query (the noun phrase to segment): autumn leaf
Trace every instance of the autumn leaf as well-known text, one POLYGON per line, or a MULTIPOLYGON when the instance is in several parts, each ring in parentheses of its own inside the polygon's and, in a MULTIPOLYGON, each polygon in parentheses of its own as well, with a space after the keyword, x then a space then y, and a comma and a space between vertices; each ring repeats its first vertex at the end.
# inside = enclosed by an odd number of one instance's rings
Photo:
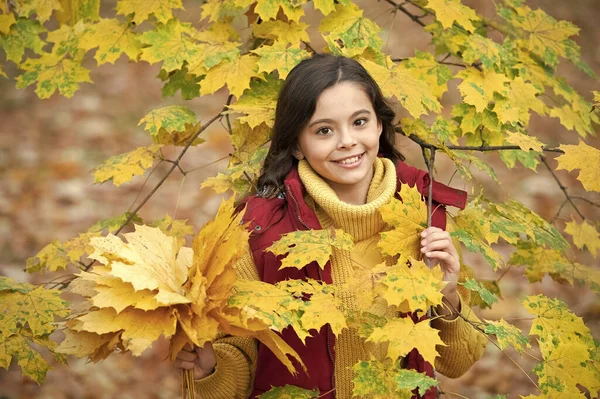
POLYGON ((340 229, 333 229, 297 231, 285 234, 265 250, 276 255, 285 255, 281 260, 280 270, 287 267, 294 267, 300 269, 314 261, 323 269, 329 260, 332 253, 333 247, 345 250, 350 250, 353 246, 353 239, 351 235, 340 229))
POLYGON ((498 298, 483 285, 482 283, 468 277, 464 282, 459 282, 459 284, 465 287, 465 288, 478 294, 481 299, 489 306, 490 306, 494 303, 498 302, 498 298))
POLYGON ((253 56, 248 53, 240 57, 237 57, 232 60, 227 60, 217 66, 210 69, 201 83, 200 91, 202 95, 212 94, 222 87, 226 84, 231 94, 239 98, 245 90, 250 87, 250 81, 252 77, 258 76, 258 65, 259 57, 253 56))
POLYGON ((380 50, 384 41, 379 37, 380 28, 371 20, 363 16, 363 10, 351 2, 350 4, 337 4, 334 12, 328 14, 321 22, 318 30, 322 33, 328 33, 326 39, 331 42, 342 41, 347 52, 346 56, 356 56, 362 54, 364 50, 369 47, 375 50, 380 50))
POLYGON ((149 18, 149 14, 153 14, 158 21, 162 23, 166 23, 173 17, 172 9, 184 9, 181 0, 157 0, 148 2, 143 0, 118 0, 116 9, 118 15, 123 15, 134 14, 133 20, 137 25, 149 18))
POLYGON ((385 326, 380 328, 375 328, 373 332, 367 341, 378 343, 385 342, 389 342, 387 357, 396 360, 399 356, 404 356, 414 348, 416 348, 426 361, 432 363, 439 354, 435 348, 436 345, 446 346, 439 336, 439 331, 432 328, 427 320, 415 324, 410 318, 398 318, 389 320, 385 326))
POLYGON ((411 188, 406 185, 402 185, 399 194, 403 202, 392 198, 389 203, 379 208, 383 221, 395 228, 392 230, 380 233, 381 238, 378 245, 384 255, 392 255, 401 254, 399 262, 403 262, 411 256, 417 259, 420 255, 420 234, 427 226, 427 211, 425 203, 422 201, 421 196, 416 187, 411 188))
POLYGON ((524 336, 520 329, 508 323, 502 318, 498 321, 493 321, 485 320, 487 324, 484 331, 488 334, 495 335, 498 341, 499 346, 503 350, 509 347, 512 347, 520 353, 524 352, 526 348, 531 348, 528 338, 524 336))
POLYGON ((231 190, 241 198, 249 193, 254 187, 260 173, 263 163, 269 149, 263 147, 258 149, 246 160, 242 162, 233 162, 233 158, 226 170, 217 174, 217 176, 207 178, 201 183, 201 188, 210 187, 218 193, 223 193, 231 190))
POLYGON ((580 223, 576 223, 574 220, 566 223, 565 232, 573 237, 573 241, 576 247, 580 249, 587 247, 591 254, 595 257, 597 257, 597 253, 600 248, 600 234, 596 228, 585 220, 580 223))
POLYGON ((532 150, 538 153, 542 151, 544 144, 534 137, 522 133, 509 131, 507 134, 506 140, 509 144, 518 145, 523 151, 527 151, 532 150))
POLYGON ((227 115, 233 112, 240 112, 247 115, 239 117, 240 122, 247 123, 252 129, 263 123, 272 128, 274 120, 276 104, 280 86, 282 81, 277 79, 271 73, 264 81, 250 81, 250 89, 245 92, 236 102, 227 107, 232 111, 226 111, 227 115))
POLYGON ((465 28, 468 32, 473 32, 475 29, 471 21, 478 21, 479 19, 474 10, 461 4, 460 0, 428 0, 426 7, 434 10, 436 17, 441 23, 444 28, 448 28, 452 27, 453 23, 456 22, 465 28))
POLYGON ((128 26, 120 23, 115 19, 103 19, 94 24, 87 26, 87 30, 84 36, 80 39, 79 46, 85 50, 89 50, 98 47, 95 56, 98 65, 106 63, 113 63, 124 53, 131 59, 136 60, 142 51, 142 46, 137 34, 130 30, 128 26))
POLYGON ((429 83, 433 94, 440 99, 447 90, 447 83, 452 77, 452 72, 448 66, 438 63, 430 52, 415 51, 415 56, 407 59, 403 63, 407 69, 416 71, 415 76, 421 80, 429 83))
POLYGON ((271 133, 271 129, 264 123, 254 128, 250 127, 249 125, 236 120, 233 125, 231 135, 231 141, 235 151, 233 152, 231 163, 235 165, 241 163, 250 161, 253 157, 257 150, 264 146, 270 139, 271 133))
POLYGON ((86 233, 80 233, 78 237, 62 242, 55 240, 47 245, 34 256, 27 259, 25 269, 28 273, 51 271, 56 271, 60 269, 66 269, 68 265, 79 261, 81 257, 93 251, 93 247, 90 246, 90 239, 100 235, 99 231, 88 230, 86 233))
POLYGON ((87 82, 91 83, 89 76, 89 70, 86 69, 77 62, 67 58, 61 58, 53 54, 44 54, 42 57, 34 59, 28 59, 19 67, 26 72, 17 78, 17 88, 24 88, 37 83, 37 87, 35 91, 39 98, 43 99, 48 98, 57 90, 63 95, 67 97, 72 97, 75 91, 79 89, 79 83, 87 82))
POLYGON ((106 229, 109 233, 113 233, 126 223, 125 222, 131 218, 130 222, 141 224, 143 223, 142 218, 136 214, 132 216, 131 212, 126 212, 121 215, 101 220, 97 222, 89 228, 89 231, 96 232, 100 232, 106 229))
POLYGON ((262 46, 252 52, 260 56, 260 58, 257 63, 258 68, 258 72, 265 72, 269 73, 277 69, 280 78, 285 79, 290 71, 302 60, 309 57, 310 55, 307 51, 295 46, 288 46, 286 42, 277 40, 272 46, 262 46))
POLYGON ((541 115, 544 115, 546 107, 543 102, 536 97, 541 93, 534 86, 524 81, 521 77, 517 77, 509 84, 505 92, 505 97, 497 100, 494 107, 494 112, 498 114, 499 120, 503 123, 510 123, 519 122, 527 126, 530 116, 530 109, 541 115))
POLYGON ((474 106, 477 112, 483 112, 489 102, 493 100, 495 91, 500 94, 506 93, 507 89, 504 85, 510 81, 504 74, 500 74, 493 71, 487 71, 481 72, 474 68, 469 67, 459 73, 455 76, 464 80, 458 86, 459 90, 462 94, 465 102, 474 106))
POLYGON ((398 67, 387 68, 365 59, 359 59, 360 62, 376 81, 386 97, 395 96, 414 118, 418 118, 420 115, 425 114, 430 110, 436 112, 441 111, 441 105, 427 83, 411 74, 419 74, 409 67, 402 64, 398 67))
POLYGON ((580 139, 578 145, 560 145, 559 148, 565 153, 556 158, 558 162, 557 171, 562 169, 570 171, 581 169, 577 178, 582 184, 587 191, 593 191, 600 192, 600 150, 588 145, 580 139))
MULTIPOLYGON (((150 133, 154 142, 158 144, 186 145, 190 139, 200 129, 200 124, 197 120, 194 112, 185 106, 173 105, 152 110, 139 121, 138 125, 145 124, 144 129, 150 133)), ((204 141, 203 139, 197 138, 190 144, 195 145, 204 141)))
POLYGON ((319 394, 319 390, 315 388, 314 390, 310 390, 291 385, 286 385, 282 387, 273 387, 268 391, 262 394, 257 398, 262 399, 314 399, 318 398, 319 394))
POLYGON ((8 35, 10 31, 10 27, 17 22, 13 13, 9 13, 7 14, 0 14, 0 33, 4 35, 8 35))
POLYGON ((485 69, 492 69, 497 66, 498 67, 509 60, 509 53, 503 46, 488 38, 477 34, 473 34, 468 36, 465 43, 466 48, 462 55, 465 62, 471 65, 479 60, 485 69))
POLYGON ((265 21, 276 18, 280 8, 289 20, 298 22, 299 20, 304 14, 302 7, 294 0, 258 0, 256 3, 255 12, 265 21))
POLYGON ((154 160, 157 156, 162 145, 154 145, 146 147, 139 147, 133 151, 115 156, 110 158, 93 171, 95 180, 94 183, 103 183, 110 180, 117 186, 131 181, 134 176, 143 175, 146 169, 150 168, 154 162, 154 160))
POLYGON ((28 17, 34 13, 37 15, 37 19, 42 23, 50 19, 50 17, 55 10, 59 11, 63 9, 62 8, 60 0, 23 0, 16 2, 15 6, 17 15, 24 17, 28 17))
POLYGON ((22 335, 8 335, 4 336, 0 336, 0 368, 8 369, 13 357, 17 359, 17 364, 21 367, 23 374, 30 377, 40 385, 43 381, 47 373, 51 368, 50 364, 46 361, 40 353, 32 349, 27 339, 22 335))
POLYGON ((292 21, 288 23, 278 20, 269 20, 257 25, 253 25, 253 31, 255 36, 257 37, 269 39, 276 39, 278 43, 290 44, 294 45, 302 41, 310 42, 310 41, 307 31, 308 25, 303 22, 298 22, 292 21))
POLYGON ((387 360, 382 361, 376 360, 370 360, 368 361, 361 361, 353 366, 354 375, 353 384, 353 394, 357 396, 368 395, 374 399, 410 399, 413 395, 412 390, 417 389, 420 394, 424 394, 429 388, 438 384, 436 380, 413 370, 406 370, 398 368, 394 363, 387 360))
POLYGON ((153 227, 158 227, 163 233, 169 236, 176 238, 179 245, 184 246, 186 241, 185 237, 188 236, 193 235, 194 229, 192 225, 187 224, 187 220, 174 220, 168 214, 162 219, 154 222, 149 225, 153 227))
POLYGON ((417 312, 424 313, 432 306, 441 304, 443 296, 440 292, 446 284, 442 281, 443 273, 439 268, 429 269, 424 262, 410 258, 409 265, 400 262, 393 266, 385 269, 386 275, 378 281, 387 288, 382 294, 390 306, 398 306, 399 310, 403 312, 417 312))

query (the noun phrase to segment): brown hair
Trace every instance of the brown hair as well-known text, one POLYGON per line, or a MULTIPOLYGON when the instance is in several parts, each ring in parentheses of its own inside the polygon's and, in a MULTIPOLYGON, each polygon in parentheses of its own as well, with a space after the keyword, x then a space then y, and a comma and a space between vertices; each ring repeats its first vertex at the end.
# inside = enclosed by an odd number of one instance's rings
POLYGON ((298 136, 315 111, 318 98, 324 90, 344 81, 354 82, 361 85, 370 99, 376 115, 382 126, 382 132, 379 143, 379 154, 394 161, 405 159, 394 146, 395 136, 393 121, 395 114, 384 98, 378 85, 361 64, 354 59, 326 54, 319 54, 302 61, 291 70, 279 94, 277 104, 270 148, 265 160, 257 185, 260 195, 266 197, 275 197, 283 188, 283 180, 297 161, 292 154, 298 144, 298 136))

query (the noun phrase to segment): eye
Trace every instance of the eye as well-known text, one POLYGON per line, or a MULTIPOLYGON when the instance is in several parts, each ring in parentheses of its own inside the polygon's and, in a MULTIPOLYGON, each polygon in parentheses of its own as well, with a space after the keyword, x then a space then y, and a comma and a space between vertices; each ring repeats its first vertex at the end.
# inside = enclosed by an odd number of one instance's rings
POLYGON ((360 118, 362 119, 358 119, 354 122, 355 126, 362 126, 366 124, 368 120, 367 118, 360 118))
POLYGON ((329 134, 332 130, 328 127, 324 127, 317 130, 316 134, 321 135, 325 135, 329 134))

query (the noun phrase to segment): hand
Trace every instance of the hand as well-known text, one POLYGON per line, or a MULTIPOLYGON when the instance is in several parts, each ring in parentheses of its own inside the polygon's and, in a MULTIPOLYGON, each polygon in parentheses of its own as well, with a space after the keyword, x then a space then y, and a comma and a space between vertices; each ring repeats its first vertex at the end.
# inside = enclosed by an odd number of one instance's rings
POLYGON ((211 343, 207 342, 203 348, 196 346, 192 347, 190 344, 186 344, 182 350, 179 353, 173 362, 173 366, 177 369, 186 370, 194 369, 194 379, 196 380, 204 378, 212 373, 216 365, 216 356, 211 343))
MULTIPOLYGON (((431 265, 434 266, 440 264, 441 269, 444 273, 443 280, 449 282, 442 291, 447 306, 451 309, 458 309, 460 305, 458 295, 456 291, 457 284, 460 267, 459 257, 456 248, 455 248, 449 233, 436 227, 429 227, 421 233, 421 253, 431 260, 431 265)), ((439 315, 448 315, 452 313, 448 308, 440 306, 436 309, 439 315)))
POLYGON ((421 253, 432 260, 432 267, 440 263, 441 269, 444 273, 444 281, 456 282, 460 271, 460 266, 459 257, 456 249, 448 232, 436 227, 430 227, 421 232, 421 253))

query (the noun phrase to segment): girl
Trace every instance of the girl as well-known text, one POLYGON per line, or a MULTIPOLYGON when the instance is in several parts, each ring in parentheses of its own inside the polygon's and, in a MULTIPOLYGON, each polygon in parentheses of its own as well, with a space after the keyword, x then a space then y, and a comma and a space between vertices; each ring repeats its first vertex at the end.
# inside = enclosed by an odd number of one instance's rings
MULTIPOLYGON (((240 278, 257 279, 271 283, 291 278, 312 278, 331 284, 341 284, 353 277, 353 264, 373 266, 383 261, 377 246, 379 232, 391 229, 382 222, 378 208, 386 203, 398 192, 400 184, 416 185, 422 194, 427 194, 428 174, 404 164, 403 157, 394 147, 394 112, 386 103, 377 84, 356 60, 330 55, 316 55, 299 63, 290 73, 279 95, 271 144, 258 184, 261 193, 246 199, 245 220, 251 222, 252 233, 248 252, 236 266, 240 278), (334 250, 330 261, 322 271, 314 262, 299 270, 279 269, 280 263, 272 253, 264 251, 283 234, 296 230, 323 229, 332 226, 353 234, 355 245, 353 251, 334 250)), ((181 352, 174 363, 175 368, 194 370, 197 391, 202 398, 254 398, 275 386, 294 385, 327 393, 322 398, 352 398, 352 366, 361 360, 368 360, 371 353, 377 353, 378 347, 367 347, 354 329, 346 329, 336 339, 327 325, 307 340, 306 347, 289 327, 281 336, 301 356, 309 372, 293 376, 266 347, 260 346, 251 338, 221 337, 211 344, 181 352)), ((467 294, 458 295, 456 283, 461 269, 457 252, 445 228, 445 204, 464 208, 466 193, 435 183, 432 201, 436 206, 431 227, 422 231, 421 252, 435 263, 439 263, 448 284, 442 292, 447 306, 435 309, 441 317, 431 321, 447 346, 438 348, 441 355, 435 362, 435 369, 450 377, 459 377, 482 355, 487 338, 474 330, 470 324, 447 309, 454 309, 474 319, 466 305, 467 294)), ((403 359, 403 366, 434 376, 432 367, 414 350, 403 359)), ((356 294, 338 290, 346 309, 356 309, 356 294)), ((423 397, 436 398, 433 388, 423 397)))

